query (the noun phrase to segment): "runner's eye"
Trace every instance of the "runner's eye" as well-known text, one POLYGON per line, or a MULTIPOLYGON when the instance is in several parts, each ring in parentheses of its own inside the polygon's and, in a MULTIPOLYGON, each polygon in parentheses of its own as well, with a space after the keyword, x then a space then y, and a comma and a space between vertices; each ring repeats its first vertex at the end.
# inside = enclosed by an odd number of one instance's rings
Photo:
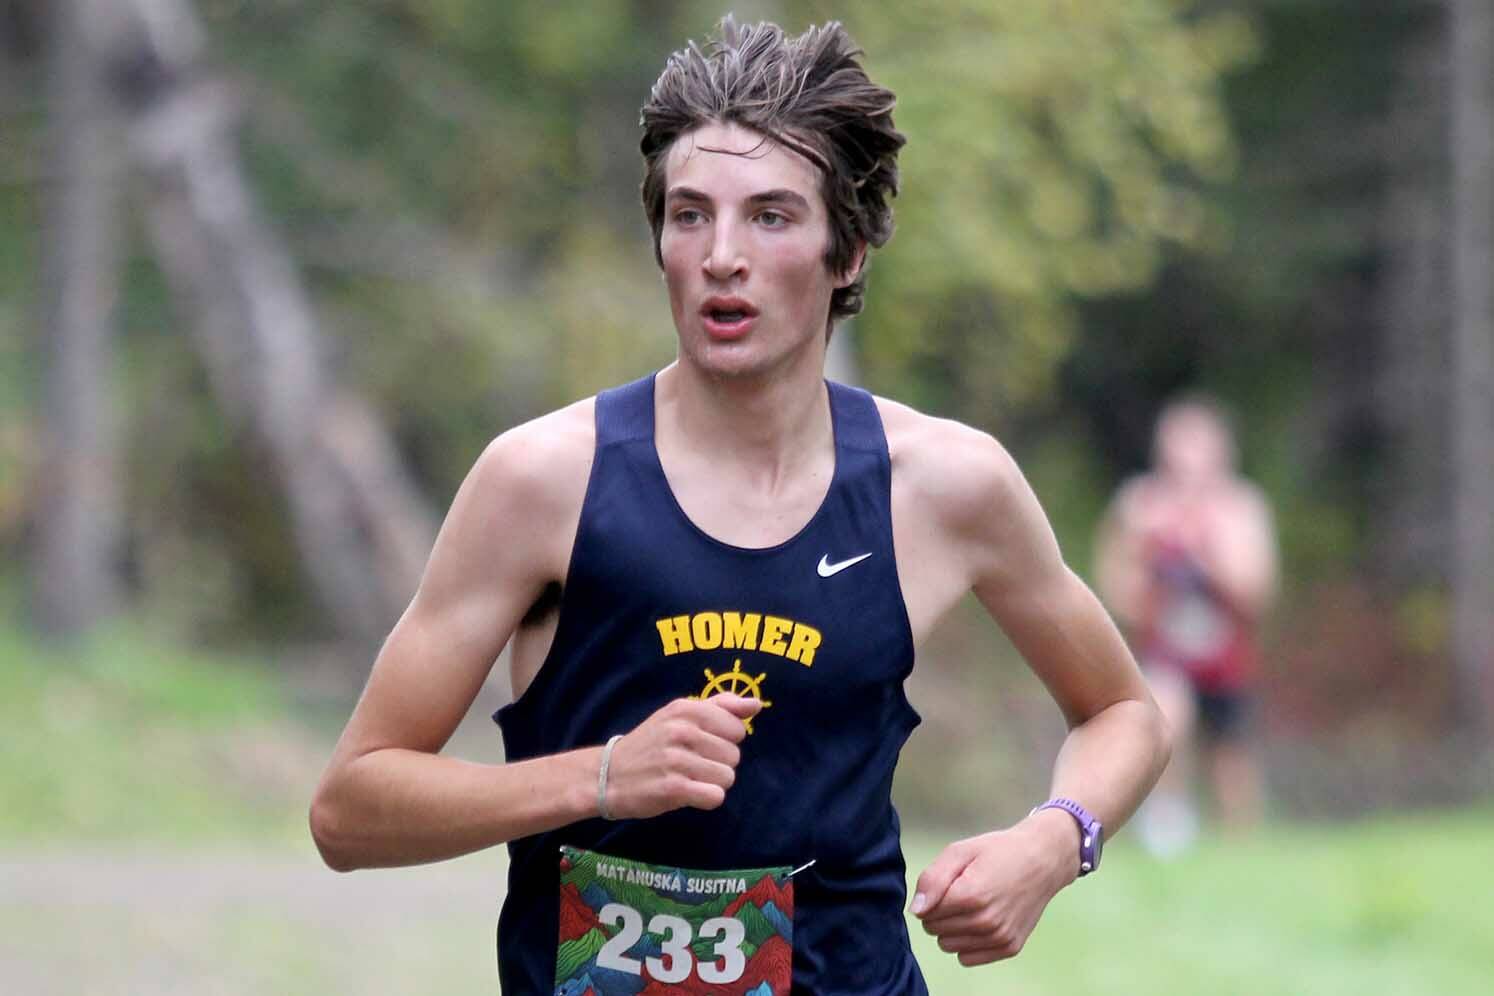
POLYGON ((704 217, 698 210, 691 208, 685 208, 674 213, 674 220, 677 224, 686 225, 692 225, 697 223, 704 217))
POLYGON ((758 216, 758 220, 766 227, 771 228, 777 228, 782 227, 787 224, 788 218, 779 212, 770 210, 761 212, 758 216))

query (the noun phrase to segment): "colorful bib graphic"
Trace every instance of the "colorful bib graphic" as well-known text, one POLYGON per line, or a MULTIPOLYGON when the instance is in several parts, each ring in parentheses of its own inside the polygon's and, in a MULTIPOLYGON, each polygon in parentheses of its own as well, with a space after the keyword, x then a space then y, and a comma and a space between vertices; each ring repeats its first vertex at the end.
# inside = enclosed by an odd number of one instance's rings
POLYGON ((559 946, 557 956, 555 996, 789 996, 792 960, 793 886, 789 867, 710 871, 656 866, 563 846, 560 861, 559 946))

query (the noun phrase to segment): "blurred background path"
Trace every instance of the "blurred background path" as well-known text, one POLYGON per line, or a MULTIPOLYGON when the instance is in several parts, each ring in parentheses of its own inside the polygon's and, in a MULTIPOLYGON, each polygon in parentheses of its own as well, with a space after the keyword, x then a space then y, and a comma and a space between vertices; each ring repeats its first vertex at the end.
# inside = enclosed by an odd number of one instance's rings
POLYGON ((493 936, 507 868, 500 851, 427 868, 341 876, 322 867, 309 846, 303 852, 282 854, 226 849, 186 855, 158 849, 3 851, 0 857, 0 984, 6 993, 33 996, 80 996, 84 994, 386 994, 493 991, 493 936))

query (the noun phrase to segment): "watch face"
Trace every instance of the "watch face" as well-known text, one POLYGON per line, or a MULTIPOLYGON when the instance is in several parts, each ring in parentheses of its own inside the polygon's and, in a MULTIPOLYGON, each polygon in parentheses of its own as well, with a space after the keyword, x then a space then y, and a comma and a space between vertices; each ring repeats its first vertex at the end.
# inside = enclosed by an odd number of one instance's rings
POLYGON ((1102 825, 1097 822, 1092 825, 1094 857, 1094 867, 1097 868, 1100 863, 1103 846, 1104 831, 1102 825))

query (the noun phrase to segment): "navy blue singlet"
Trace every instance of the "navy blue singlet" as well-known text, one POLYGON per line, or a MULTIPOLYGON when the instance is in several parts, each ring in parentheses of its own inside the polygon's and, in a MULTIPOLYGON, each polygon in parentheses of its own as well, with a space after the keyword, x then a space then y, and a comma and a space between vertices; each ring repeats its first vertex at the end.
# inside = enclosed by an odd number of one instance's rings
POLYGON ((558 930, 558 846, 567 844, 660 865, 718 869, 816 864, 795 877, 792 992, 806 996, 916 996, 927 993, 904 926, 905 868, 890 788, 899 751, 919 719, 903 693, 915 653, 894 559, 890 505, 890 461, 880 417, 870 394, 830 382, 836 469, 822 505, 801 532, 774 548, 737 548, 706 535, 687 518, 668 486, 654 444, 654 376, 600 394, 596 401, 596 450, 550 652, 533 682, 518 700, 495 713, 510 761, 602 744, 612 735, 629 731, 670 700, 708 692, 712 677, 739 671, 769 704, 754 718, 726 804, 714 811, 683 809, 638 822, 590 820, 510 842, 509 888, 498 929, 499 975, 505 996, 548 994, 554 987, 558 930))

